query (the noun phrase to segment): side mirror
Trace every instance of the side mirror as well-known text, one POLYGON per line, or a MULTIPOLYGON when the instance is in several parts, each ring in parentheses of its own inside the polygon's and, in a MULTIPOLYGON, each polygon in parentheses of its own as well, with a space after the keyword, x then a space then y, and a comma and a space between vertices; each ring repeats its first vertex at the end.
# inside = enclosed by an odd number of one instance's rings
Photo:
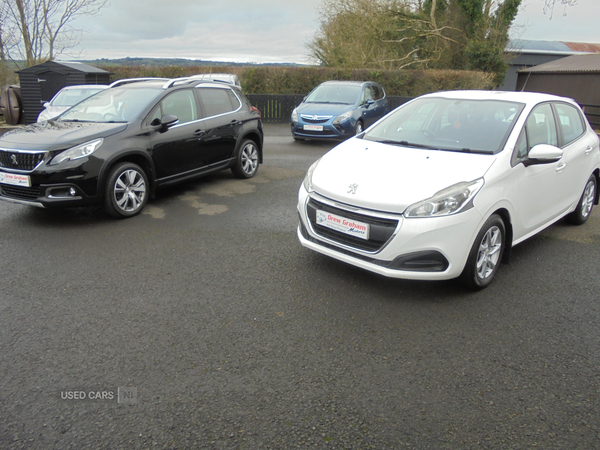
POLYGON ((160 119, 156 118, 150 124, 150 125, 159 129, 162 133, 180 121, 176 115, 163 115, 160 119))
POLYGON ((46 108, 51 105, 50 104, 49 102, 45 102, 44 104, 43 102, 43 107, 46 108))
POLYGON ((561 149, 551 145, 545 144, 538 144, 531 149, 528 155, 528 157, 524 162, 525 166, 553 163, 558 161, 563 157, 563 152, 561 149))

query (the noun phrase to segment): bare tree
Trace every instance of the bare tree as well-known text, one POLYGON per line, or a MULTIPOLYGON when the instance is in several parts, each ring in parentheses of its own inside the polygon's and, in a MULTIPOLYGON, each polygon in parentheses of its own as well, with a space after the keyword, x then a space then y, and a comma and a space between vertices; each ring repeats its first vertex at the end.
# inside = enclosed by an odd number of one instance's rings
POLYGON ((15 28, 20 38, 18 46, 12 48, 10 52, 4 47, 7 57, 13 60, 24 60, 27 67, 44 61, 54 59, 58 54, 63 54, 77 45, 81 40, 82 30, 71 26, 78 17, 97 14, 107 4, 109 0, 0 0, 0 5, 6 16, 2 23, 15 28))
POLYGON ((544 2, 543 10, 544 14, 550 14, 550 20, 553 16, 554 8, 557 4, 565 6, 565 15, 567 6, 576 6, 578 0, 543 0, 544 2))

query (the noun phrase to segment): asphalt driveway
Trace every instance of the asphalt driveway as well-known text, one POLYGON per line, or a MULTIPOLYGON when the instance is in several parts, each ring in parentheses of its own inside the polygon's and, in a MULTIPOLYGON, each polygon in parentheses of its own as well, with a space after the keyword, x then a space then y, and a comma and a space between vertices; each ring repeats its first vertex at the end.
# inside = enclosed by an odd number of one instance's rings
POLYGON ((268 125, 264 163, 255 179, 241 181, 228 172, 163 190, 139 217, 115 221, 96 208, 50 211, 0 203, 0 447, 7 449, 98 448, 189 448, 482 449, 594 449, 600 447, 600 313, 599 299, 600 207, 581 228, 560 223, 513 249, 511 264, 502 267, 489 289, 471 294, 451 282, 415 282, 386 279, 305 250, 296 242, 296 193, 308 166, 333 145, 329 143, 294 143, 287 126, 268 125))

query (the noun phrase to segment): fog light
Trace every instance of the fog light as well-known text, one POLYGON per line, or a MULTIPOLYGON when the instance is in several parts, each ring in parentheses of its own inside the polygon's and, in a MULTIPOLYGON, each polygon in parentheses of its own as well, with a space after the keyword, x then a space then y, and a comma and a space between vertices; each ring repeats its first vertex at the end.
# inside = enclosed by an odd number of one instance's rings
POLYGON ((77 188, 64 186, 65 187, 60 187, 52 188, 48 189, 46 196, 51 199, 72 199, 79 198, 77 194, 77 188))

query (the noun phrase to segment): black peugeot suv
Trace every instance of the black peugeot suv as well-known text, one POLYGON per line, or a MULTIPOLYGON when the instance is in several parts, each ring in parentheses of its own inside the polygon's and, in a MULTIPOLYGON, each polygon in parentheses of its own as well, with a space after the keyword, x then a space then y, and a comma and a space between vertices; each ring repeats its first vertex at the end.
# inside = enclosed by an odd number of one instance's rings
POLYGON ((158 188, 229 168, 239 178, 249 178, 255 175, 263 158, 263 130, 260 112, 252 106, 237 86, 190 77, 173 79, 134 79, 117 81, 107 89, 83 101, 53 120, 33 124, 0 135, 0 200, 48 208, 103 205, 108 214, 121 218, 131 217, 141 212, 150 197, 158 188))

